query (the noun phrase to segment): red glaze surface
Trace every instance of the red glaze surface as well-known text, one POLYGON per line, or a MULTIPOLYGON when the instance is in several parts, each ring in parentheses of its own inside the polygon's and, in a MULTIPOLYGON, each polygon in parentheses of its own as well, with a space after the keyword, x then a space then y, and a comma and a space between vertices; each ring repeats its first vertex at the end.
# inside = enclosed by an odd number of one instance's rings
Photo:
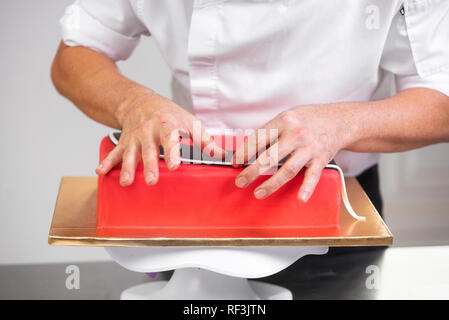
MULTIPOLYGON (((324 169, 320 180, 310 200, 306 204, 297 200, 297 193, 304 176, 304 170, 276 192, 264 200, 258 200, 253 196, 254 189, 271 176, 265 175, 260 177, 248 187, 244 189, 237 188, 234 183, 235 177, 243 169, 221 166, 182 164, 177 171, 169 171, 161 159, 159 165, 160 171, 158 183, 154 186, 145 185, 142 162, 138 164, 134 183, 128 187, 122 187, 119 183, 120 166, 115 167, 107 175, 98 177, 98 216, 97 226, 100 233, 120 233, 120 229, 133 230, 142 237, 205 237, 273 237, 290 237, 302 234, 301 230, 320 228, 332 229, 338 228, 339 222, 341 182, 337 170, 324 169)), ((115 147, 106 136, 101 142, 100 161, 115 147)), ((307 232, 311 237, 315 232, 307 232)))

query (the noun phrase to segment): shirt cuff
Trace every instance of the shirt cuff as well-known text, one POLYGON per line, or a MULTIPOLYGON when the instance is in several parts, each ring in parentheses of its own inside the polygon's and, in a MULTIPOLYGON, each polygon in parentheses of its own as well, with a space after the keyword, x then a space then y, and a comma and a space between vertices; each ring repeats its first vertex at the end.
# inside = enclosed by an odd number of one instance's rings
POLYGON ((107 27, 90 15, 76 2, 67 7, 65 14, 60 21, 62 32, 62 39, 65 44, 69 46, 83 46, 100 52, 106 55, 114 61, 123 60, 127 59, 131 54, 139 42, 140 36, 132 37, 126 36, 115 31, 107 27))
POLYGON ((396 76, 396 85, 397 91, 402 91, 411 88, 417 88, 417 87, 433 89, 442 93, 449 97, 449 65, 437 72, 423 78, 416 74, 404 76, 396 76))

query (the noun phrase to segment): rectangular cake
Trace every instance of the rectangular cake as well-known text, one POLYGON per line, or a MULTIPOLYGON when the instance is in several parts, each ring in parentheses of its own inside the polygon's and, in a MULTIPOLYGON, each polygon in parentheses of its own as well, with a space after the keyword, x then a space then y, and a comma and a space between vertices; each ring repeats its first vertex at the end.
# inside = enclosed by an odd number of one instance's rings
MULTIPOLYGON (((98 178, 98 190, 97 225, 99 230, 114 229, 159 230, 159 235, 163 235, 165 230, 178 229, 176 230, 235 229, 242 230, 246 229, 323 228, 337 228, 339 224, 341 181, 338 171, 331 169, 324 169, 319 182, 310 200, 306 203, 300 202, 297 197, 298 190, 304 178, 304 170, 273 194, 265 199, 259 200, 253 196, 254 189, 271 176, 263 175, 245 189, 240 189, 235 186, 235 178, 241 170, 225 165, 181 164, 178 170, 169 171, 163 160, 159 160, 159 182, 153 186, 146 185, 143 175, 143 166, 141 162, 138 164, 134 182, 131 186, 123 187, 119 185, 120 165, 114 168, 107 174, 98 178)), ((114 143, 106 136, 101 142, 100 151, 100 162, 114 147, 114 143)))

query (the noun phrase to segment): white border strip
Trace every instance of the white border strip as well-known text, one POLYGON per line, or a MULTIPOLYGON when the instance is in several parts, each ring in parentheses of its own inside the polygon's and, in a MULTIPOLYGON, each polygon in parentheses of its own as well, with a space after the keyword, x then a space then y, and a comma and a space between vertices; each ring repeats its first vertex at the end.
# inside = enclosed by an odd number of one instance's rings
POLYGON ((339 166, 333 164, 329 164, 325 166, 327 167, 325 168, 331 168, 335 169, 339 172, 341 179, 342 191, 341 193, 343 202, 346 208, 349 213, 354 219, 361 220, 366 220, 366 217, 363 217, 356 214, 351 205, 349 201, 345 184, 344 174, 342 170, 339 166))

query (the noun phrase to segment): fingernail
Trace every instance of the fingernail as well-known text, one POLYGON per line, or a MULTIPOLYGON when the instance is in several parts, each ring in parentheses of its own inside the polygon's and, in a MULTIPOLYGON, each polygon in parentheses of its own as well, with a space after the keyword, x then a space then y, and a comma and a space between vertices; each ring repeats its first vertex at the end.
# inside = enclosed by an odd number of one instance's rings
POLYGON ((301 197, 299 197, 302 202, 307 202, 310 196, 310 193, 306 191, 304 192, 302 192, 300 196, 301 197))
POLYGON ((258 189, 260 190, 256 190, 255 195, 256 198, 258 199, 262 199, 262 198, 266 197, 267 193, 264 189, 258 189))
POLYGON ((179 163, 179 161, 176 161, 172 159, 171 158, 168 162, 168 165, 169 169, 174 169, 179 163))
POLYGON ((98 172, 102 173, 101 172, 103 171, 104 167, 104 166, 101 162, 97 167, 95 171, 98 172))
POLYGON ((151 172, 149 172, 146 176, 146 182, 147 184, 151 184, 153 182, 155 175, 151 172))
POLYGON ((235 183, 237 187, 242 188, 246 186, 247 184, 247 179, 244 177, 239 177, 237 178, 235 183))
POLYGON ((124 172, 121 177, 121 183, 124 184, 128 181, 130 176, 128 172, 124 172))

